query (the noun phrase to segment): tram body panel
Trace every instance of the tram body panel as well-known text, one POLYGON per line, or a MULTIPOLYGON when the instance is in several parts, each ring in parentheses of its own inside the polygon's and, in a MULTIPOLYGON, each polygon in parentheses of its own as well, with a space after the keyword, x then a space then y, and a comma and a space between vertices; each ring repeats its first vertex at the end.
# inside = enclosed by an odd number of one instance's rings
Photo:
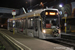
POLYGON ((34 37, 34 30, 32 29, 27 29, 27 35, 31 37, 34 37))
POLYGON ((26 36, 27 34, 27 29, 23 29, 23 32, 26 36))
POLYGON ((40 25, 39 22, 39 18, 35 18, 35 20, 34 27, 35 25, 34 30, 34 35, 35 37, 39 37, 40 32, 39 34, 40 25))
POLYGON ((48 34, 52 34, 53 33, 53 29, 42 29, 42 31, 45 35, 45 33, 48 34))
POLYGON ((27 22, 27 18, 25 18, 24 21, 23 32, 26 36, 27 34, 27 24, 28 26, 27 22))
MULTIPOLYGON (((56 27, 57 25, 52 25, 52 23, 51 23, 53 20, 55 20, 55 19, 58 20, 59 17, 58 17, 59 15, 58 15, 58 10, 57 9, 49 9, 45 11, 45 9, 44 10, 35 11, 30 13, 27 13, 27 14, 22 15, 15 18, 17 18, 17 21, 16 22, 18 22, 17 26, 15 27, 16 28, 15 30, 17 30, 16 32, 19 32, 20 33, 21 32, 21 33, 24 33, 25 35, 31 36, 31 37, 37 37, 41 39, 51 39, 51 38, 56 38, 60 36, 57 36, 55 37, 52 35, 57 34, 59 30, 58 29, 56 29, 56 27), (53 33, 55 33, 53 34, 53 33), (42 12, 43 12, 43 13, 42 12), (42 13, 42 14, 41 13, 42 13), (48 14, 49 13, 49 14, 48 14)), ((13 28, 12 26, 11 28, 13 28)), ((59 22, 59 21, 56 21, 59 22)), ((54 23, 56 23, 54 22, 54 23)), ((58 24, 58 23, 57 23, 58 24)), ((10 29, 11 30, 11 29, 10 29)))

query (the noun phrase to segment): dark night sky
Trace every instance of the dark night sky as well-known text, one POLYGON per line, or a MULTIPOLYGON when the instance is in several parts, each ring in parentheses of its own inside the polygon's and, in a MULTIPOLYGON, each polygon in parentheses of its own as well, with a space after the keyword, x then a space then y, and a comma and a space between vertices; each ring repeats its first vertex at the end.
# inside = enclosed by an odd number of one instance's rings
MULTIPOLYGON (((1 7, 14 8, 19 9, 23 7, 27 8, 30 7, 30 0, 0 0, 0 7, 1 7), (27 5, 26 3, 27 1, 27 5)), ((31 0, 31 5, 34 6, 37 4, 40 4, 40 2, 44 2, 42 3, 49 2, 47 3, 52 2, 56 1, 55 2, 56 4, 57 1, 61 2, 64 1, 62 2, 68 1, 66 2, 70 1, 72 0, 70 0, 31 0)), ((53 4, 55 3, 51 3, 53 4)), ((49 5, 50 5, 50 4, 49 3, 49 5)))
MULTIPOLYGON (((23 7, 26 8, 30 7, 30 0, 0 0, 0 7, 4 7, 9 8, 19 9, 23 7), (26 3, 27 1, 27 5, 26 3)), ((33 6, 37 4, 40 4, 40 2, 44 2, 43 3, 52 1, 54 0, 31 0, 31 5, 33 6)), ((6 20, 7 23, 6 18, 0 18, 0 24, 4 24, 6 20)))
MULTIPOLYGON (((30 0, 0 0, 0 7, 4 7, 9 8, 19 9, 23 7, 26 8, 30 7, 30 0), (27 1, 27 5, 26 3, 27 1)), ((46 4, 45 6, 53 5, 52 6, 55 4, 59 2, 60 3, 61 2, 63 1, 65 4, 65 1, 67 2, 66 3, 71 1, 71 0, 31 0, 31 5, 34 6, 37 4, 40 4, 40 2, 46 3, 45 2, 49 3, 52 2, 51 4, 46 4), (54 2, 54 3, 53 4, 53 2, 54 2), (58 1, 58 2, 57 2, 57 1, 58 1)), ((75 0, 72 0, 73 1, 75 0)), ((3 19, 2 18, 2 20, 3 20, 3 19)), ((0 22, 1 22, 1 21, 0 20, 0 22)))
MULTIPOLYGON (((30 7, 30 0, 0 0, 0 7, 4 7, 13 8, 19 9, 23 7, 27 8, 30 7), (27 1, 27 5, 26 3, 27 1)), ((47 2, 51 2, 55 1, 55 3, 58 1, 62 2, 63 1, 71 1, 69 0, 31 0, 31 5, 33 6, 37 4, 40 4, 40 2, 44 2, 43 3, 47 2)), ((53 2, 52 4, 54 4, 53 2)))
MULTIPOLYGON (((29 7, 30 5, 30 0, 0 0, 0 7, 4 7, 13 8, 17 8, 18 9, 24 7, 29 7), (27 5, 26 3, 27 1, 27 5)), ((31 5, 33 5, 33 6, 37 4, 40 4, 40 2, 46 2, 55 1, 53 0, 31 0, 31 5)))

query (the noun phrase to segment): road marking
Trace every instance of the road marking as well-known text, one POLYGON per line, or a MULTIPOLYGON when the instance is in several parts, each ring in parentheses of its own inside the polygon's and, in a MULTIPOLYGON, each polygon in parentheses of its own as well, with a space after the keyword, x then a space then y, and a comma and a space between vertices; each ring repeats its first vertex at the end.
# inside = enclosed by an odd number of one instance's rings
POLYGON ((20 48, 21 50, 25 50, 24 49, 14 42, 7 36, 3 33, 0 33, 10 41, 20 48))
MULTIPOLYGON (((29 50, 31 50, 31 48, 27 47, 27 46, 21 43, 12 37, 8 35, 5 33, 4 32, 4 36, 6 34, 8 36, 16 42, 27 48, 29 50)), ((3 33, 3 32, 2 31, 2 33, 3 33)))

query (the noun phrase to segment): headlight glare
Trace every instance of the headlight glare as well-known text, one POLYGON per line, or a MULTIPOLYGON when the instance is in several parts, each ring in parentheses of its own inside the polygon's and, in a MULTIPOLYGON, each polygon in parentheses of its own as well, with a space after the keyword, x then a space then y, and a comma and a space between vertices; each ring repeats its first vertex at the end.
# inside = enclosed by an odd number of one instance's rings
POLYGON ((43 33, 46 33, 46 30, 43 30, 43 33))

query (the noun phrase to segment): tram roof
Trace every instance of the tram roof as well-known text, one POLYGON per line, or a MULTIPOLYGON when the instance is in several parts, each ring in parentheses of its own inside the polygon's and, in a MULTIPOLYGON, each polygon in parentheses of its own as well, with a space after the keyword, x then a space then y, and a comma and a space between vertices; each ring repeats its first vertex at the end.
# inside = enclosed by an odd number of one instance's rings
MULTIPOLYGON (((47 9, 41 9, 37 10, 27 13, 17 16, 14 18, 19 18, 32 15, 35 14, 39 14, 43 11, 48 10, 53 10, 58 11, 58 9, 49 8, 47 9)), ((12 19, 11 17, 10 19, 12 19)))

